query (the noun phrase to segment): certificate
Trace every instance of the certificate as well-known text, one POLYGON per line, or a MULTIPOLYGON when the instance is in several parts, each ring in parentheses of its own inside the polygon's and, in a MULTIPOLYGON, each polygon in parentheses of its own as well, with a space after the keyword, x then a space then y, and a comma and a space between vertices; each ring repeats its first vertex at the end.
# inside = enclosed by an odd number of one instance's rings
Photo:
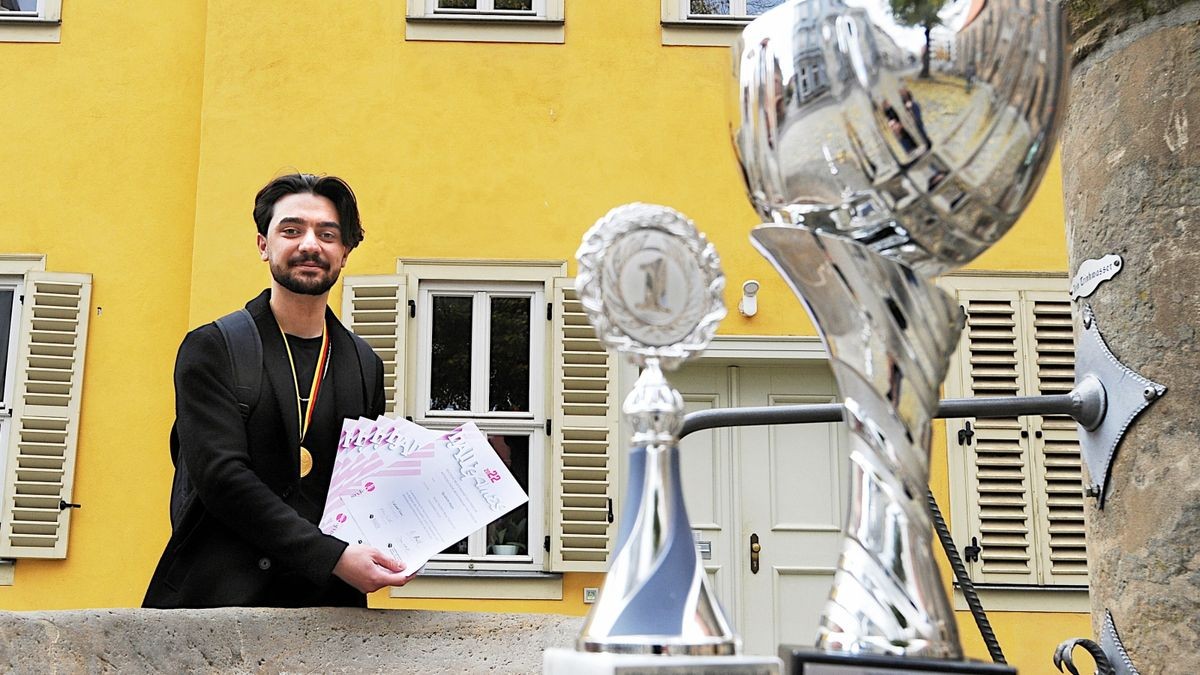
POLYGON ((434 432, 407 421, 385 419, 348 421, 344 427, 321 530, 347 542, 371 545, 415 571, 441 551, 528 501, 524 491, 473 421, 446 433, 434 432))

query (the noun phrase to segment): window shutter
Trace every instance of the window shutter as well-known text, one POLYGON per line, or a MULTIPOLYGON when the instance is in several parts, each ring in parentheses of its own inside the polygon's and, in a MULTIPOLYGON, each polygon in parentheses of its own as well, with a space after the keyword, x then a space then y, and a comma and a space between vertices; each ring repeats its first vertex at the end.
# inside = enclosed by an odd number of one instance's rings
POLYGON ((26 275, 18 341, 12 424, 7 445, 0 527, 0 557, 27 558, 66 558, 71 508, 62 508, 71 503, 80 411, 80 403, 92 280, 89 275, 29 271, 26 275))
POLYGON ((405 321, 408 317, 406 276, 398 275, 364 275, 345 277, 343 285, 342 319, 349 329, 367 342, 383 361, 385 394, 387 399, 386 414, 394 416, 404 414, 405 358, 405 321))
MULTIPOLYGON (((987 583, 1036 583, 1031 515, 1028 443, 1023 442, 1021 421, 1016 418, 968 419, 975 432, 970 445, 959 445, 954 451, 963 453, 966 460, 967 534, 957 542, 962 547, 976 540, 981 548, 978 561, 968 563, 974 580, 987 583)), ((1020 297, 1017 291, 960 290, 958 297, 968 316, 958 352, 961 377, 961 395, 970 397, 1013 396, 1023 391, 1025 375, 1021 366, 1020 297)))
POLYGON ((616 459, 621 445, 617 436, 619 405, 615 379, 617 357, 607 351, 597 338, 576 295, 572 279, 556 279, 554 290, 553 344, 551 501, 550 566, 553 571, 605 571, 616 533, 614 521, 618 469, 616 459))
MULTIPOLYGON (((1039 486, 1036 525, 1041 556, 1042 584, 1087 584, 1087 566, 1080 451, 1076 423, 1068 416, 1031 417, 1033 432, 1030 446, 1035 462, 1033 469, 1034 485, 1039 486)), ((1070 393, 1074 383, 1074 344, 1070 302, 1066 292, 1025 291, 1024 302, 1026 351, 1030 356, 1026 361, 1029 385, 1026 395, 1070 393)))

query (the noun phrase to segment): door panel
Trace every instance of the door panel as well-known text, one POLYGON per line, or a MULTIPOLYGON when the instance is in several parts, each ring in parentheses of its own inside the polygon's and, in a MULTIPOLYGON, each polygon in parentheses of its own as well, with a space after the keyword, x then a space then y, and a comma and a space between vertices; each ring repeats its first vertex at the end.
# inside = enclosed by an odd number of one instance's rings
MULTIPOLYGON (((732 521, 730 469, 732 454, 730 447, 731 432, 726 429, 711 429, 692 434, 682 440, 680 467, 686 507, 695 537, 704 557, 703 561, 712 589, 727 612, 733 611, 731 601, 734 596, 735 574, 731 569, 733 561, 732 542, 732 521)), ((670 381, 683 395, 686 412, 731 406, 726 368, 701 366, 670 376, 670 381)), ((737 622, 733 615, 729 615, 729 620, 737 622)))
MULTIPOLYGON (((744 653, 774 656, 780 643, 813 644, 819 615, 829 591, 841 543, 841 527, 848 463, 842 423, 733 428, 698 432, 683 439, 681 459, 685 499, 698 541, 711 541, 712 558, 705 561, 716 592, 743 641, 744 653), (758 573, 750 571, 750 535, 758 534, 760 544, 758 573)), ((835 383, 825 363, 768 367, 692 365, 670 375, 671 382, 683 394, 687 412, 714 407, 783 405, 835 402, 835 383)))

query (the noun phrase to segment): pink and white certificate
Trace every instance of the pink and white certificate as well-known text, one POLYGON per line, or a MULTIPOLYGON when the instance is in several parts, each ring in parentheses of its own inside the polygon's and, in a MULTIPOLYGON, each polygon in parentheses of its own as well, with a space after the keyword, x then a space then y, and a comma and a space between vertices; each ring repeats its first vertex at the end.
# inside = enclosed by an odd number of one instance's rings
POLYGON ((345 541, 368 544, 404 563, 407 570, 417 570, 436 554, 528 501, 528 497, 473 421, 448 432, 432 432, 405 420, 394 421, 383 418, 378 421, 364 421, 347 430, 347 438, 368 440, 339 449, 339 460, 345 462, 345 473, 335 470, 321 530, 345 541))

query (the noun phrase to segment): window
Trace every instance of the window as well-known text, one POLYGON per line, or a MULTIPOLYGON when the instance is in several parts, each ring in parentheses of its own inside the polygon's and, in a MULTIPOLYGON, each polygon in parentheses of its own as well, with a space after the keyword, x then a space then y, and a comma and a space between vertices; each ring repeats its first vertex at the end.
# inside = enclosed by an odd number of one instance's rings
POLYGON ((542 522, 537 518, 530 528, 529 513, 543 513, 543 492, 530 487, 544 485, 546 407, 543 400, 546 357, 545 284, 534 282, 419 281, 416 308, 417 332, 416 350, 418 367, 415 422, 432 429, 450 429, 468 421, 475 421, 528 495, 531 501, 446 550, 432 561, 451 569, 473 564, 472 569, 488 569, 494 562, 542 564, 544 550, 533 543, 542 541, 542 522))
POLYGON ((45 260, 40 257, 0 255, 0 356, 4 384, 0 385, 0 448, 4 449, 0 467, 0 558, 65 558, 71 509, 62 506, 71 502, 91 286, 90 275, 40 272, 45 260))
POLYGON ((60 42, 60 32, 61 0, 0 0, 0 42, 60 42))
POLYGON ((564 0, 408 0, 406 40, 440 40, 449 41, 562 43, 564 39, 564 0))
POLYGON ((747 20, 759 15, 768 10, 782 4, 784 0, 681 0, 681 4, 687 7, 688 19, 723 17, 721 18, 743 19, 747 20))
MULTIPOLYGON (((20 305, 19 300, 22 290, 22 276, 0 276, 0 448, 7 448, 12 416, 14 383, 16 367, 18 328, 20 321, 20 305)), ((4 465, 0 463, 0 472, 4 471, 4 465)))
POLYGON ((737 39, 742 28, 756 17, 773 8, 783 4, 784 0, 662 0, 663 45, 732 46, 737 39))
MULTIPOLYGON (((1030 416, 1018 418, 949 420, 947 428, 954 538, 960 548, 969 544, 981 547, 976 558, 965 561, 974 582, 991 586, 1084 587, 1088 583, 1080 453, 1075 422, 1067 416, 1030 416)), ((1068 393, 1074 386, 1074 347, 1071 308, 1066 277, 947 275, 942 285, 956 296, 967 320, 946 383, 946 397, 1021 396, 1068 393)))
MULTIPOLYGON (((617 417, 616 358, 605 351, 586 318, 561 261, 402 260, 397 275, 350 276, 345 280, 342 317, 349 327, 369 342, 385 362, 385 385, 389 398, 389 415, 404 415, 429 428, 448 429, 469 420, 478 424, 530 496, 529 504, 462 540, 429 563, 426 574, 511 575, 515 573, 603 571, 616 534, 613 519, 616 484, 617 417)), ((476 593, 496 598, 491 588, 476 593)), ((393 593, 401 595, 421 591, 401 589, 393 593)))

